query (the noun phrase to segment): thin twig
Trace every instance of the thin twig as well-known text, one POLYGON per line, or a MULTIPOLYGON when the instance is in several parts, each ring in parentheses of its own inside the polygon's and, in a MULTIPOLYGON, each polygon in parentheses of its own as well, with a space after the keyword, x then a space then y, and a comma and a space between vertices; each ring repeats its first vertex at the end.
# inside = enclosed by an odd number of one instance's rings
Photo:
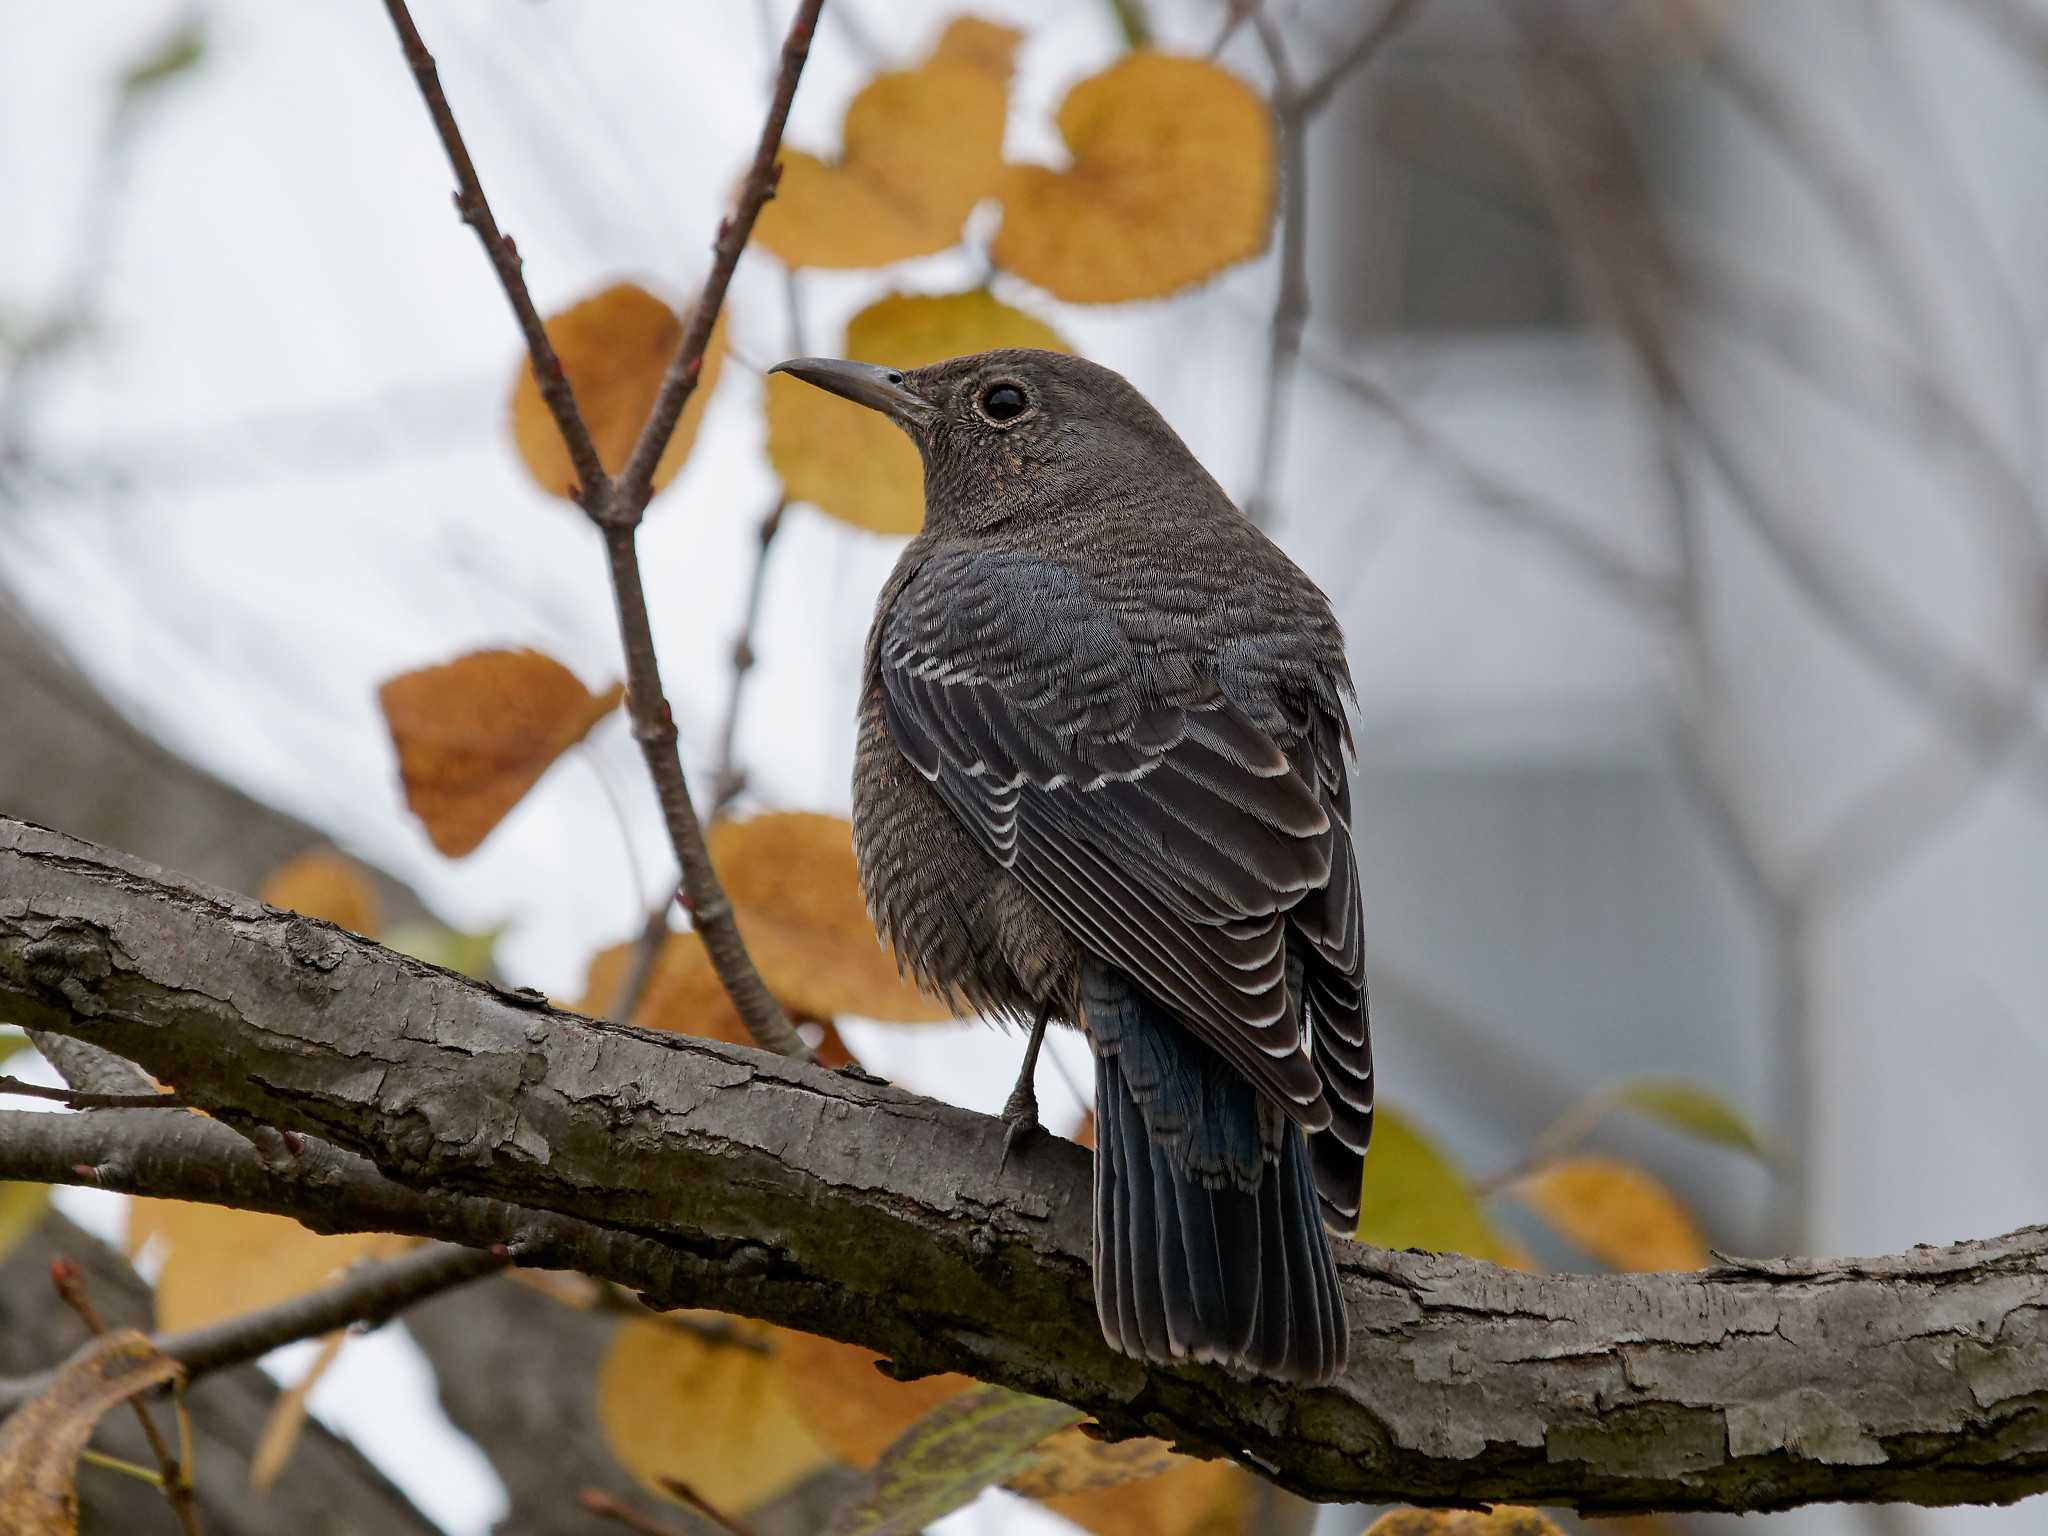
POLYGON ((1269 348, 1251 490, 1244 500, 1245 517, 1264 527, 1272 518, 1286 431, 1311 303, 1308 269, 1308 175, 1307 136, 1310 125, 1345 80, 1368 63, 1419 9, 1421 0, 1389 0, 1374 23, 1331 66, 1305 87, 1297 83, 1277 26, 1260 8, 1249 17, 1273 72, 1272 107, 1279 140, 1280 208, 1279 276, 1268 330, 1269 348))
POLYGON ((143 1093, 97 1093, 35 1084, 8 1076, 0 1076, 0 1094, 32 1098, 59 1103, 78 1110, 187 1108, 184 1100, 173 1094, 143 1093))
POLYGON ((778 496, 760 520, 742 625, 733 647, 731 688, 720 736, 710 815, 714 820, 728 810, 746 787, 746 773, 737 760, 737 738, 747 682, 757 659, 754 642, 762 607, 771 550, 783 523, 788 503, 786 496, 778 496))
POLYGON ((749 1526, 719 1510, 687 1483, 672 1477, 664 1476, 659 1479, 664 1489, 681 1502, 733 1536, 754 1536, 749 1526))
POLYGON ((682 768, 673 713, 664 694, 636 545, 637 529, 652 493, 653 472, 696 385, 711 332, 762 205, 771 197, 780 173, 776 155, 823 0, 803 0, 786 35, 769 111, 732 213, 720 222, 712 267, 626 466, 615 479, 607 476, 524 281, 517 251, 497 227, 430 56, 402 0, 384 0, 456 176, 458 209, 482 242, 519 321, 536 379, 580 477, 576 498, 603 535, 627 672, 627 710, 651 776, 682 879, 682 899, 703 939, 711 961, 754 1041, 764 1049, 808 1059, 810 1051, 762 982, 746 950, 708 851, 682 768))
MULTIPOLYGON (((186 1536, 201 1536, 190 1466, 171 1451, 157 1426, 147 1404, 139 1396, 128 1399, 162 1476, 159 1486, 186 1536)), ((51 1282, 59 1297, 76 1312, 92 1335, 99 1338, 107 1329, 90 1299, 83 1268, 68 1258, 60 1258, 50 1265, 51 1282)))
POLYGON ((637 1536, 687 1536, 679 1528, 643 1515, 608 1492, 593 1487, 581 1490, 576 1499, 582 1508, 594 1516, 614 1522, 637 1536))
POLYGON ((668 911, 674 895, 665 895, 661 901, 649 910, 639 934, 634 937, 630 963, 608 1010, 608 1017, 619 1023, 630 1024, 645 999, 663 946, 669 936, 668 911))

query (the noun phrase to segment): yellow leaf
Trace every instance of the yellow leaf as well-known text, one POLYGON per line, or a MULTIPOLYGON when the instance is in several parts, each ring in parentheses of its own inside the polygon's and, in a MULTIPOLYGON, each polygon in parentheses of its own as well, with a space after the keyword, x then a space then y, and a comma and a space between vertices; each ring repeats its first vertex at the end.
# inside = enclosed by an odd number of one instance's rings
MULTIPOLYGON (((614 1331, 599 1368, 596 1385, 598 1425, 612 1454, 650 1493, 669 1498, 659 1480, 670 1477, 689 1486, 713 1508, 730 1511, 745 1510, 786 1490, 830 1459, 795 1411, 784 1388, 779 1360, 774 1355, 705 1340, 653 1317, 625 1319, 614 1331)), ((758 1339, 768 1335, 753 1324, 735 1324, 758 1339)))
POLYGON ((357 1261, 401 1251, 415 1240, 388 1234, 319 1235, 286 1217, 172 1200, 135 1199, 129 1207, 127 1250, 133 1257, 155 1238, 166 1246, 166 1256, 155 1286, 156 1322, 161 1331, 182 1331, 269 1306, 312 1290, 357 1261))
POLYGON ((1002 188, 1003 221, 990 253, 996 264, 1069 302, 1104 303, 1163 296, 1258 254, 1266 245, 1272 214, 1274 178, 1273 124, 1265 103, 1235 75, 1202 60, 1138 51, 1072 88, 1056 118, 1073 160, 1068 171, 1017 165, 1006 170, 1002 188))
POLYGON ((1709 1257, 1706 1244, 1689 1216, 1667 1187, 1639 1167, 1611 1159, 1588 1157, 1555 1163, 1516 1182, 1513 1192, 1574 1245, 1615 1269, 1639 1271, 1690 1270, 1705 1267, 1709 1257))
POLYGON ((48 1185, 24 1182, 0 1182, 0 1259, 4 1259, 40 1222, 49 1202, 50 1190, 48 1185))
POLYGON ((779 1334, 778 1354, 789 1399, 807 1426, 836 1459, 861 1470, 870 1467, 882 1451, 934 1407, 974 1385, 966 1376, 946 1372, 910 1381, 896 1381, 876 1368, 880 1357, 868 1351, 817 1336, 790 1331, 779 1334))
POLYGON ((874 931, 863 901, 848 821, 828 815, 786 812, 715 824, 707 833, 708 846, 734 908, 741 933, 770 991, 794 1012, 820 1019, 849 1014, 896 1022, 928 1022, 954 1018, 956 1010, 905 980, 874 931))
POLYGON ((1556 1525, 1536 1509, 1505 1505, 1479 1511, 1400 1509, 1384 1515, 1370 1527, 1367 1536, 1563 1536, 1556 1525))
POLYGON ((440 852, 458 858, 474 850, 564 750, 580 741, 623 698, 623 685, 615 684, 600 694, 591 694, 564 666, 537 651, 485 650, 389 679, 379 688, 379 701, 397 753, 407 802, 440 852))
MULTIPOLYGON (((781 374, 767 378, 765 403, 769 456, 789 495, 855 526, 894 536, 916 533, 924 517, 921 458, 907 437, 880 415, 781 374)), ((848 323, 843 351, 848 358, 908 369, 970 353, 1011 346, 1071 351, 1051 327, 979 290, 944 296, 889 295, 862 311, 848 323)))
MULTIPOLYGON (((753 1044, 752 1038, 719 979, 702 942, 695 933, 668 934, 655 961, 630 1023, 638 1027, 665 1030, 738 1044, 753 1044)), ((609 1017, 618 1004, 639 945, 636 940, 601 951, 588 965, 584 996, 572 1007, 593 1017, 609 1017)), ((829 1017, 810 1017, 784 999, 786 1007, 824 1032, 814 1054, 822 1065, 833 1067, 849 1064, 854 1059, 829 1017)))
POLYGON ((299 1380, 277 1397, 260 1433, 250 1462, 249 1485, 258 1494, 269 1491, 283 1470, 304 1427, 310 1392, 332 1365, 348 1335, 344 1329, 327 1334, 313 1362, 299 1380))
MULTIPOLYGON (((547 319, 545 325, 605 470, 615 475, 623 468, 651 409, 664 374, 683 337, 685 321, 657 297, 630 283, 619 283, 547 319)), ((515 445, 529 473, 544 491, 572 499, 578 480, 555 421, 540 394, 529 359, 518 370, 508 408, 515 445)), ((725 347, 725 319, 721 313, 706 346, 698 382, 651 477, 656 492, 670 482, 688 454, 720 369, 725 347)))
POLYGON ((269 905, 327 921, 365 936, 376 936, 382 927, 378 894, 359 866, 332 848, 309 849, 275 869, 264 882, 258 894, 269 905))
POLYGON ((1390 1248, 1414 1248, 1496 1259, 1503 1251, 1465 1179, 1405 1117, 1383 1105, 1376 1110, 1371 1144, 1365 1160, 1360 1222, 1355 1235, 1359 1241, 1390 1248))
POLYGON ((951 24, 928 60, 915 69, 878 75, 854 97, 843 120, 841 157, 836 164, 786 148, 776 197, 761 211, 755 239, 791 267, 868 268, 948 248, 957 241, 962 224, 976 203, 994 193, 1000 176, 1008 73, 1018 34, 990 23, 963 18, 951 24))
POLYGON ((1180 1461, 1165 1442, 1145 1437, 1109 1442, 1090 1437, 1078 1424, 1050 1436, 1034 1449, 1031 1462, 1004 1486, 1025 1497, 1046 1500, 1156 1477, 1180 1461))
POLYGON ((1045 1499, 1045 1506, 1097 1536, 1238 1536, 1249 1529, 1256 1493, 1250 1475, 1226 1461, 1203 1461, 1175 1455, 1166 1471, 1138 1481, 1045 1499))
POLYGON ((122 1328, 97 1337, 66 1362, 48 1386, 0 1425, 0 1528, 13 1536, 77 1536, 77 1512, 74 1485, 77 1463, 99 1418, 109 1409, 149 1387, 177 1378, 180 1368, 138 1331, 122 1328))

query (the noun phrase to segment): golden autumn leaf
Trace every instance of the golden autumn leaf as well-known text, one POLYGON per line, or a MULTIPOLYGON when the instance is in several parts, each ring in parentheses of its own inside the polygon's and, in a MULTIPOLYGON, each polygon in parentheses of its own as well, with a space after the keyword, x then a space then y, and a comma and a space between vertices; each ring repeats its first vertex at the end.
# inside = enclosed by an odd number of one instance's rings
POLYGON ((1365 1161, 1360 1220, 1355 1235, 1359 1241, 1389 1248, 1414 1248, 1496 1259, 1502 1248, 1466 1179, 1406 1117, 1382 1104, 1376 1111, 1372 1139, 1365 1161))
MULTIPOLYGON (((878 414, 781 374, 766 379, 767 452, 789 495, 854 526, 892 535, 915 534, 923 518, 923 482, 920 455, 900 430, 878 414)), ((908 369, 973 352, 1016 346, 1070 352, 1067 343, 1046 324, 978 289, 945 296, 889 295, 849 320, 843 351, 847 358, 908 369)))
POLYGON ((1264 250, 1274 201, 1274 130, 1268 107, 1250 87, 1226 70, 1201 60, 1137 50, 1072 89, 1059 109, 1056 122, 1073 158, 1070 170, 1015 165, 1005 170, 1002 188, 1003 220, 990 254, 997 265, 1072 303, 1104 303, 1158 297, 1199 282, 1264 250))
POLYGON ((784 149, 777 195, 761 212, 754 237, 789 267, 869 268, 945 249, 957 242, 962 224, 976 203, 994 194, 1000 177, 1008 79, 1017 33, 984 21, 961 17, 948 27, 928 60, 914 69, 878 75, 855 96, 844 119, 840 160, 832 164, 799 150, 784 149))
POLYGON ((358 934, 375 937, 381 929, 381 906, 376 890, 359 866, 332 848, 312 848, 279 866, 264 880, 258 896, 271 906, 331 922, 358 934))
MULTIPOLYGON (((785 1389, 778 1355, 706 1340, 654 1317, 625 1319, 615 1328, 598 1371, 596 1409, 600 1429, 611 1453, 650 1493, 669 1498, 660 1480, 667 1477, 688 1485, 714 1509, 743 1511, 788 1489, 831 1458, 798 1415, 785 1389)), ((757 1338, 768 1336, 758 1325, 736 1321, 734 1326, 757 1338)))
POLYGON ((77 1536, 77 1508, 74 1487, 77 1464, 98 1420, 105 1412, 142 1391, 178 1377, 181 1368, 135 1329, 118 1329, 93 1339, 60 1368, 47 1387, 0 1424, 0 1529, 12 1536, 77 1536))
POLYGON ((946 1372, 910 1381, 898 1381, 877 1370, 878 1356, 861 1348, 812 1335, 786 1330, 778 1335, 778 1356, 788 1397, 806 1426, 837 1459, 860 1470, 870 1467, 886 1447, 938 1404, 974 1385, 968 1377, 946 1372))
POLYGON ((315 1289, 357 1261, 402 1251, 416 1240, 390 1234, 319 1235, 287 1217, 180 1201, 138 1198, 130 1202, 126 1247, 132 1258, 154 1239, 166 1245, 165 1259, 154 1289, 156 1324, 162 1331, 182 1331, 269 1306, 315 1289))
POLYGON ((1050 1436, 1034 1449, 1031 1462, 1004 1485, 1013 1492, 1036 1499, 1046 1500, 1156 1477, 1181 1461, 1165 1442, 1145 1437, 1109 1442, 1094 1438, 1077 1425, 1050 1436))
POLYGON ((1563 1536, 1558 1527, 1537 1509, 1505 1505, 1479 1511, 1402 1509, 1385 1514, 1370 1527, 1365 1536, 1563 1536))
POLYGON ((1615 1269, 1635 1271, 1684 1271, 1704 1267, 1709 1259, 1708 1248, 1693 1221, 1666 1185, 1640 1168, 1611 1158, 1585 1157, 1554 1163, 1517 1181, 1512 1191, 1570 1243, 1615 1269))
MULTIPOLYGON (((604 468, 614 476, 623 468, 652 407, 665 372, 682 339, 686 322, 660 299, 631 283, 618 283, 546 319, 545 328, 559 358, 604 468)), ((578 479, 553 417, 540 394, 529 359, 519 366, 508 407, 514 443, 531 477, 550 494, 572 499, 578 479)), ((720 371, 725 347, 725 320, 722 313, 711 331, 696 386, 655 469, 651 484, 657 493, 673 478, 688 454, 720 371)))
POLYGON ((1248 1530, 1257 1492, 1248 1474, 1226 1461, 1205 1461, 1174 1455, 1167 1470, 1141 1480, 1044 1499, 1045 1506, 1097 1536, 1236 1536, 1248 1530))
POLYGON ((532 649, 475 651, 452 662, 395 676, 380 685, 378 699, 397 754, 407 802, 439 852, 459 858, 473 851, 564 750, 580 741, 623 697, 622 683, 593 695, 560 663, 532 649))
MULTIPOLYGON (((638 1027, 665 1030, 738 1044, 753 1044, 752 1038, 716 973, 701 939, 694 933, 669 934, 658 954, 630 1023, 638 1027)), ((609 1017, 619 1000, 639 943, 635 940, 603 950, 593 958, 587 970, 584 995, 572 1008, 593 1017, 609 1017)), ((819 1063, 830 1068, 850 1064, 852 1055, 829 1018, 806 1019, 824 1032, 815 1052, 819 1063)))
POLYGON ((708 830, 707 843, 736 915, 737 925, 768 989, 793 1012, 820 1019, 849 1014, 893 1022, 930 1022, 955 1018, 955 1009, 906 981, 876 935, 861 894, 849 823, 835 816, 783 811, 717 823, 708 830))

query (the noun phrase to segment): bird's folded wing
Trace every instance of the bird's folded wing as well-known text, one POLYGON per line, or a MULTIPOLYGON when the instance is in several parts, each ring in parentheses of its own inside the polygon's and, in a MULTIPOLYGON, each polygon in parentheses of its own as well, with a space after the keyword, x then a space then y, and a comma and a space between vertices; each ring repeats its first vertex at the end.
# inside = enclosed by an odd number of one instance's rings
POLYGON ((1113 610, 1086 592, 1070 568, 1033 557, 973 550, 934 558, 897 595, 879 640, 884 711, 891 738, 986 848, 1092 952, 1127 972, 1313 1131, 1331 1117, 1287 983, 1289 914, 1308 899, 1319 929, 1306 937, 1338 957, 1355 946, 1355 887, 1327 899, 1334 854, 1355 881, 1316 761, 1298 765, 1222 689, 1187 676, 1161 687, 1161 660, 1134 647, 1113 610))

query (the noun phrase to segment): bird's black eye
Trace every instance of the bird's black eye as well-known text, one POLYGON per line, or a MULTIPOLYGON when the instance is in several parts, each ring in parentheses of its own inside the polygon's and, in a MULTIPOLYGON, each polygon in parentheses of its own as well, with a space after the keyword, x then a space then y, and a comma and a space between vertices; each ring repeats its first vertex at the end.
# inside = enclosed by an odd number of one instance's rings
POLYGON ((979 403, 981 412, 991 421, 1005 423, 1021 415, 1028 407, 1029 402, 1022 388, 1013 383, 1001 382, 987 387, 981 395, 979 403))

